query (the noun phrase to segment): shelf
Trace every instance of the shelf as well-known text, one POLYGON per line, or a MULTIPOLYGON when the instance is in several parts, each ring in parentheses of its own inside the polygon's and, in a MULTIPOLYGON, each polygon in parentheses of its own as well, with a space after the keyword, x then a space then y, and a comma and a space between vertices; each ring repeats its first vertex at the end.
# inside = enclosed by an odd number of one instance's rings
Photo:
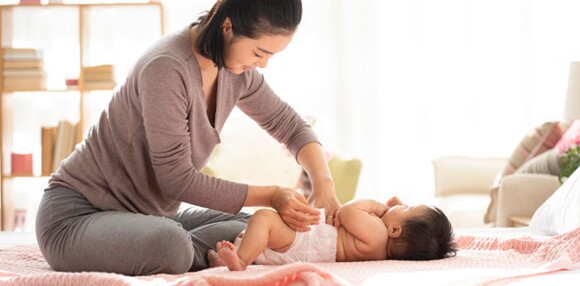
MULTIPOLYGON (((50 176, 42 176, 40 172, 35 175, 12 175, 6 168, 11 165, 7 157, 13 149, 16 138, 20 141, 27 137, 32 138, 30 145, 35 146, 42 145, 42 137, 36 138, 41 134, 31 132, 41 132, 40 125, 38 131, 19 129, 20 133, 14 131, 26 116, 43 119, 43 114, 29 114, 15 106, 23 106, 21 101, 31 101, 32 106, 46 111, 49 107, 42 105, 46 102, 59 104, 55 99, 66 98, 67 102, 63 103, 61 112, 60 106, 49 115, 59 120, 66 117, 59 113, 79 113, 78 120, 75 116, 75 144, 80 142, 91 124, 85 124, 100 117, 102 110, 107 105, 100 102, 108 99, 106 94, 112 94, 116 85, 107 85, 87 84, 83 72, 89 62, 100 63, 119 64, 115 61, 109 62, 111 57, 99 58, 99 54, 91 53, 91 40, 106 42, 109 35, 91 28, 98 27, 100 18, 111 16, 111 27, 116 27, 120 25, 141 27, 138 22, 125 25, 125 18, 119 16, 132 12, 136 20, 151 23, 150 17, 142 17, 143 13, 159 19, 159 37, 165 33, 164 8, 160 0, 136 3, 90 3, 0 4, 0 54, 5 46, 22 46, 21 41, 26 42, 28 47, 48 49, 49 45, 40 45, 53 39, 52 35, 58 36, 62 33, 70 41, 66 41, 68 54, 57 60, 67 61, 68 70, 60 72, 59 77, 66 75, 62 80, 49 85, 4 85, 3 55, 0 55, 0 230, 12 230, 15 222, 14 196, 15 190, 23 185, 41 183, 45 185, 50 176), (22 32, 36 33, 37 29, 44 29, 48 29, 46 37, 37 37, 32 34, 27 37, 18 37, 22 32), (66 24, 66 28, 62 30, 50 21, 51 15, 68 18, 58 25, 66 24), (65 86, 66 79, 71 79, 76 76, 79 86, 65 86), (18 25, 23 26, 32 20, 36 20, 31 22, 32 31, 13 28, 18 25), (50 19, 45 26, 39 19, 50 19), (23 87, 26 89, 6 89, 6 87, 23 87), (75 59, 69 64, 67 56, 75 59), (90 37, 88 33, 95 33, 95 38, 90 37), (71 69, 74 62, 78 68, 71 69)), ((153 23, 150 33, 139 35, 144 41, 157 39, 157 23, 153 23)), ((57 136, 51 130, 51 137, 57 136)), ((18 128, 26 128, 21 123, 18 128)), ((47 75, 51 73, 50 69, 46 71, 47 75)), ((115 33, 111 38, 118 38, 115 33)))

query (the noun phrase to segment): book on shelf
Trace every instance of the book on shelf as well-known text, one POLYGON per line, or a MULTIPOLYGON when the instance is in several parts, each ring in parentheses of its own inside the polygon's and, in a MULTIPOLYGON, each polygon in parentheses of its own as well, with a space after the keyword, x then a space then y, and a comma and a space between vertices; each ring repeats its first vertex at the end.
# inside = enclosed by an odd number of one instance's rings
POLYGON ((46 77, 37 77, 35 78, 4 78, 3 87, 7 90, 31 90, 46 89, 46 77))
POLYGON ((36 49, 18 49, 6 47, 7 48, 3 48, 3 60, 8 62, 13 61, 37 61, 43 59, 43 51, 36 49))
POLYGON ((114 89, 116 85, 116 82, 114 81, 85 81, 84 84, 84 88, 89 89, 114 89))
POLYGON ((85 88, 92 89, 110 89, 115 88, 116 84, 114 76, 114 69, 113 65, 102 65, 98 66, 92 66, 83 68, 83 84, 85 88))
POLYGON ((84 67, 83 70, 83 77, 88 80, 106 80, 113 79, 114 72, 114 68, 113 65, 99 65, 101 66, 96 66, 84 67))
POLYGON ((60 121, 57 127, 53 158, 52 171, 57 170, 60 165, 60 162, 65 159, 74 151, 76 140, 76 134, 77 124, 74 124, 68 121, 60 121))
POLYGON ((2 66, 5 70, 8 69, 32 69, 43 70, 44 68, 44 62, 41 60, 33 60, 29 61, 4 61, 2 66))
POLYGON ((43 55, 42 50, 30 49, 17 49, 8 47, 3 49, 3 57, 4 61, 2 66, 3 70, 4 89, 11 90, 31 90, 46 89, 46 74, 44 70, 43 55))
POLYGON ((108 64, 108 65, 89 66, 83 68, 83 69, 85 73, 100 72, 113 72, 114 68, 113 65, 108 64))
POLYGON ((3 76, 4 74, 4 78, 35 78, 46 77, 46 73, 42 70, 36 69, 19 68, 17 69, 4 69, 3 76))
POLYGON ((87 81, 114 81, 114 74, 111 72, 97 72, 99 73, 94 72, 92 73, 85 73, 84 76, 84 80, 87 81))
POLYGON ((55 143, 57 131, 57 127, 47 126, 43 126, 41 129, 41 153, 42 163, 41 176, 48 176, 54 172, 53 167, 53 159, 55 148, 55 143))

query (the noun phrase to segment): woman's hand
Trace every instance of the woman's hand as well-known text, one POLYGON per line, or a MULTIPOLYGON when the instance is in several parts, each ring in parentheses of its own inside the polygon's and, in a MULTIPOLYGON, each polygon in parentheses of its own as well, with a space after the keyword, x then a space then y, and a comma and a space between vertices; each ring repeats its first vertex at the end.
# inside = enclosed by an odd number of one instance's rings
POLYGON ((338 208, 334 214, 331 219, 332 219, 331 223, 333 226, 338 228, 341 224, 340 216, 340 212, 342 208, 341 206, 340 208, 338 208))
POLYGON ((312 192, 308 200, 309 203, 316 208, 324 208, 326 216, 325 221, 328 224, 334 225, 333 219, 336 219, 336 212, 341 206, 336 196, 334 187, 334 183, 332 179, 312 182, 312 192))
POLYGON ((286 224, 295 231, 306 231, 310 230, 309 225, 318 224, 320 211, 309 206, 304 196, 291 189, 280 187, 272 196, 271 201, 271 205, 278 213, 286 224))
POLYGON ((328 224, 333 224, 332 219, 335 215, 336 210, 341 206, 336 196, 334 182, 327 161, 326 156, 319 143, 311 142, 300 149, 297 156, 297 160, 309 176, 311 182, 312 190, 308 200, 311 205, 317 208, 324 208, 326 216, 325 221, 328 224))

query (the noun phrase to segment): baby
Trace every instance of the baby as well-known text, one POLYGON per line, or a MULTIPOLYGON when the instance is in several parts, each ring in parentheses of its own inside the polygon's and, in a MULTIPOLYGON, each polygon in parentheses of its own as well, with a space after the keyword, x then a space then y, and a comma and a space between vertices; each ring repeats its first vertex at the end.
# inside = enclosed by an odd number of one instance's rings
POLYGON ((451 224, 440 209, 427 205, 405 206, 397 197, 393 197, 385 204, 372 200, 356 200, 345 205, 338 210, 333 219, 334 225, 324 224, 324 211, 318 225, 314 225, 309 232, 297 232, 288 227, 276 212, 266 209, 258 210, 249 221, 245 233, 240 235, 233 244, 228 241, 217 242, 217 252, 213 250, 208 251, 209 267, 226 266, 232 271, 243 270, 252 263, 261 264, 283 264, 295 262, 335 262, 395 259, 404 260, 425 260, 438 259, 452 256, 456 253, 451 224))

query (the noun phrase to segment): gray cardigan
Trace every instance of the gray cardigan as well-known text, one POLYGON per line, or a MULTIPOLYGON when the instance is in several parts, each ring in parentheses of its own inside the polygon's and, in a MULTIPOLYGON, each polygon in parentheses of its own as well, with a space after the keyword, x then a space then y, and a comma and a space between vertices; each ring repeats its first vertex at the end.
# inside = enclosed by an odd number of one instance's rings
POLYGON ((89 130, 83 142, 77 145, 74 152, 64 161, 49 180, 49 189, 58 186, 68 187, 81 193, 96 207, 103 210, 116 210, 171 217, 177 210, 181 201, 229 213, 237 213, 243 205, 247 194, 247 185, 211 177, 200 172, 206 164, 215 146, 220 143, 219 133, 233 108, 237 106, 277 140, 285 144, 295 157, 300 149, 309 142, 319 142, 311 129, 292 108, 275 95, 260 73, 253 69, 237 76, 223 68, 219 70, 215 124, 215 128, 210 123, 207 116, 200 68, 191 48, 189 26, 182 31, 164 36, 140 58, 130 72, 126 80, 116 91, 108 106, 102 113, 98 121, 89 130))

